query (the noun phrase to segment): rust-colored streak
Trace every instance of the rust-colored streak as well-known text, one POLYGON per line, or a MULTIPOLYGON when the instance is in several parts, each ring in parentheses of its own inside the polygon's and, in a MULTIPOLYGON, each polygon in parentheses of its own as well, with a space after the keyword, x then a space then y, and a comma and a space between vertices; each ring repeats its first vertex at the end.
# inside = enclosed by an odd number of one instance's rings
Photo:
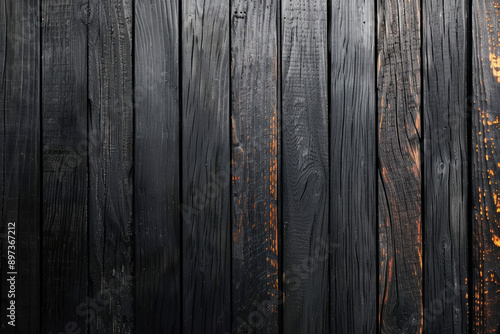
POLYGON ((473 333, 496 333, 500 325, 500 283, 498 279, 500 256, 500 189, 497 176, 500 165, 500 154, 497 150, 496 143, 500 135, 498 111, 500 107, 500 100, 498 94, 500 79, 500 3, 491 1, 477 1, 474 10, 475 19, 474 32, 475 36, 474 55, 474 80, 473 153, 475 157, 473 169, 474 173, 473 180, 475 192, 474 201, 474 276, 474 306, 473 333))

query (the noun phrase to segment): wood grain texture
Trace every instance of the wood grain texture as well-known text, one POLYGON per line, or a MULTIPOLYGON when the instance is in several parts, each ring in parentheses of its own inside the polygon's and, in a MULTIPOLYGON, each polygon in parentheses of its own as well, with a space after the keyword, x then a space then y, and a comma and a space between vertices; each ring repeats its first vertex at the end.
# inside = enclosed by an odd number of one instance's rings
POLYGON ((464 0, 447 2, 433 0, 422 2, 423 40, 422 52, 424 137, 424 176, 423 180, 424 194, 425 221, 424 311, 424 331, 434 333, 467 333, 468 325, 467 285, 468 281, 468 218, 467 213, 468 197, 467 70, 467 51, 469 44, 467 37, 467 23, 468 1, 464 0))
POLYGON ((87 301, 88 275, 87 221, 88 215, 88 182, 87 83, 87 21, 88 7, 80 2, 69 0, 42 1, 42 89, 43 193, 43 268, 42 333, 55 333, 64 332, 68 323, 73 323, 84 332, 87 327, 85 314, 88 309, 79 307, 87 301))
POLYGON ((232 137, 232 185, 233 201, 232 284, 233 332, 237 333, 252 330, 256 333, 279 333, 279 306, 282 300, 278 285, 279 260, 278 255, 278 205, 277 200, 278 184, 278 71, 277 0, 254 1, 236 0, 232 2, 232 49, 232 137))
POLYGON ((333 0, 331 4, 330 35, 331 60, 330 64, 331 82, 330 119, 331 132, 330 163, 331 185, 331 239, 334 246, 330 261, 331 283, 330 297, 331 307, 331 331, 341 333, 375 333, 377 328, 377 272, 376 171, 376 126, 375 29, 375 2, 360 0, 355 1, 333 0))
POLYGON ((89 294, 91 300, 103 299, 105 306, 99 308, 89 323, 89 333, 134 333, 134 302, 133 224, 133 146, 132 35, 132 8, 130 0, 90 0, 90 6, 88 31, 89 51, 88 67, 89 121, 89 272, 90 279, 89 294))
POLYGON ((284 278, 283 287, 286 298, 283 308, 283 329, 285 333, 320 333, 329 331, 328 255, 329 249, 328 222, 329 216, 328 101, 327 20, 327 1, 285 0, 282 5, 282 90, 283 176, 283 264, 284 278))
POLYGON ((134 159, 135 181, 135 206, 136 298, 136 333, 180 333, 181 324, 180 257, 180 214, 179 209, 180 195, 179 182, 180 178, 179 163, 180 155, 179 120, 180 116, 179 59, 178 1, 135 1, 135 54, 134 58, 135 84, 135 150, 134 159))
POLYGON ((379 292, 379 318, 381 333, 420 333, 422 329, 422 252, 420 140, 421 136, 420 113, 421 98, 420 49, 420 5, 418 1, 389 0, 377 2, 378 22, 378 70, 377 79, 378 95, 379 191, 379 259, 380 263, 379 292))
POLYGON ((0 202, 1 228, 1 288, 0 333, 40 333, 40 256, 40 181, 41 177, 40 138, 40 50, 39 37, 40 4, 38 0, 22 1, 12 1, 2 0, 0 4, 0 168, 1 198, 0 202), (15 327, 8 325, 7 310, 12 299, 8 298, 10 287, 6 280, 12 276, 6 272, 17 271, 15 296, 16 314, 15 327), (15 223, 15 236, 16 242, 14 271, 8 267, 8 251, 9 239, 8 226, 11 222, 15 223))
POLYGON ((182 11, 182 198, 181 210, 182 218, 182 263, 183 333, 223 333, 231 331, 231 277, 230 164, 230 78, 229 1, 182 0, 182 11))
POLYGON ((473 333, 497 333, 500 329, 500 198, 500 187, 497 174, 500 167, 500 153, 496 147, 500 136, 500 2, 491 0, 485 1, 476 1, 472 5, 473 35, 473 47, 472 64, 473 80, 472 89, 473 93, 472 126, 472 172, 473 234, 472 246, 473 250, 473 282, 474 290, 473 333))

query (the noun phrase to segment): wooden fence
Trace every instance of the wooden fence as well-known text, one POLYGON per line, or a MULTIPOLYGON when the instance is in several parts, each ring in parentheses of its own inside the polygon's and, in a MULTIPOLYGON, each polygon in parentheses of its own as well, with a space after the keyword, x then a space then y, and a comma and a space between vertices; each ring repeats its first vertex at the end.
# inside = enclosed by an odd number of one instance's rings
POLYGON ((493 0, 0 0, 0 93, 1 333, 220 333, 499 333, 500 327, 500 152, 497 148, 500 132, 500 2, 493 0))

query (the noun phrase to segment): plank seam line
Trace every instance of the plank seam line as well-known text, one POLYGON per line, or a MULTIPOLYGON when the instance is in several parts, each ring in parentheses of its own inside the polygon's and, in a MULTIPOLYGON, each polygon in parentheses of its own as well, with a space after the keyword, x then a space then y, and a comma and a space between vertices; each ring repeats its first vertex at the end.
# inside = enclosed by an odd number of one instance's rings
POLYGON ((326 23, 327 43, 326 47, 327 51, 327 117, 328 124, 327 126, 328 132, 328 145, 327 143, 328 151, 328 181, 327 186, 328 184, 327 221, 327 238, 328 242, 327 267, 327 294, 328 292, 327 315, 328 319, 325 325, 331 332, 333 327, 331 323, 332 315, 331 317, 332 307, 332 281, 331 277, 332 265, 332 246, 331 225, 333 224, 332 213, 332 194, 333 190, 332 183, 332 135, 332 119, 331 115, 334 109, 331 107, 332 95, 332 78, 331 71, 332 65, 331 61, 332 57, 331 55, 332 37, 332 3, 331 0, 327 2, 327 12, 326 14, 327 18, 326 23))
POLYGON ((466 243, 468 247, 467 254, 467 273, 468 295, 467 305, 468 315, 468 324, 467 328, 469 333, 473 333, 475 316, 474 297, 474 249, 472 246, 474 226, 473 203, 472 174, 473 152, 472 129, 473 99, 473 50, 474 46, 473 33, 473 4, 474 0, 468 0, 467 5, 467 49, 466 82, 467 86, 466 90, 467 94, 466 113, 466 136, 467 140, 466 147, 467 151, 466 155, 468 160, 467 165, 467 208, 466 214, 467 220, 471 222, 467 228, 467 234, 466 243))
POLYGON ((136 84, 135 65, 135 46, 136 42, 135 35, 135 25, 136 19, 135 14, 136 4, 136 0, 131 0, 131 11, 132 9, 131 22, 131 87, 132 94, 131 94, 132 118, 132 140, 131 144, 132 156, 131 173, 132 177, 131 184, 132 189, 131 200, 131 216, 130 231, 132 231, 130 256, 132 267, 130 271, 132 288, 133 303, 132 307, 134 311, 132 317, 132 328, 135 332, 136 327, 137 293, 137 278, 136 274, 137 270, 136 265, 136 239, 137 235, 136 228, 138 224, 136 224, 136 207, 135 164, 136 140, 136 116, 135 93, 136 84))
POLYGON ((232 203, 229 207, 229 235, 228 235, 230 242, 229 252, 230 256, 229 275, 230 279, 229 290, 230 309, 229 320, 230 333, 233 331, 233 318, 234 314, 233 305, 233 231, 233 210, 234 199, 233 192, 233 167, 232 169, 233 154, 232 121, 233 110, 232 101, 232 95, 233 91, 232 82, 232 64, 233 60, 232 53, 232 1, 228 0, 228 43, 229 63, 228 61, 229 71, 229 75, 228 86, 229 92, 228 115, 227 132, 229 136, 228 144, 229 144, 229 198, 229 202, 232 203))
MULTIPOLYGON (((39 116, 39 150, 38 154, 39 160, 39 210, 38 214, 40 215, 39 224, 39 233, 40 237, 39 242, 39 274, 40 278, 38 283, 40 288, 39 301, 40 306, 39 313, 40 320, 39 321, 39 326, 40 330, 43 330, 43 287, 43 212, 43 119, 42 115, 43 105, 43 91, 42 82, 43 84, 42 71, 43 67, 42 56, 43 45, 42 40, 42 14, 43 12, 42 1, 40 0, 38 4, 38 15, 37 19, 38 25, 38 42, 39 47, 38 51, 39 55, 39 108, 38 112, 39 116)), ((4 120, 4 128, 5 126, 5 118, 4 120)), ((3 159, 3 160, 5 164, 5 159, 3 159)), ((4 133, 5 135, 5 128, 4 133)))
POLYGON ((426 98, 423 87, 424 87, 424 68, 423 64, 424 54, 423 34, 424 30, 424 18, 425 18, 423 5, 425 1, 421 0, 419 2, 420 9, 419 12, 419 18, 420 22, 419 27, 420 50, 419 54, 420 58, 419 64, 420 82, 420 87, 419 92, 421 96, 419 108, 420 120, 420 131, 421 131, 419 140, 420 166, 420 206, 421 210, 420 214, 421 242, 421 255, 420 259, 421 265, 421 281, 422 285, 421 290, 421 315, 420 326, 422 326, 422 333, 426 332, 425 327, 424 310, 426 301, 425 299, 426 285, 424 260, 426 257, 425 241, 426 237, 426 226, 425 222, 426 218, 426 211, 425 175, 425 162, 426 158, 425 151, 425 117, 424 112, 425 104, 424 102, 426 98))
POLYGON ((379 115, 378 92, 378 16, 378 0, 373 0, 374 11, 373 12, 373 24, 374 22, 373 30, 374 38, 373 55, 374 59, 373 68, 374 74, 375 108, 374 125, 375 129, 374 134, 375 135, 374 142, 376 143, 375 148, 375 174, 374 178, 375 188, 375 200, 374 198, 376 234, 375 232, 376 244, 376 278, 375 276, 376 284, 376 317, 375 321, 376 325, 376 332, 381 333, 380 327, 381 323, 379 298, 380 300, 380 283, 378 279, 381 275, 380 260, 381 262, 380 253, 380 240, 379 217, 379 169, 380 165, 379 152, 379 138, 378 119, 379 115))
POLYGON ((183 183, 183 59, 182 55, 183 37, 183 11, 182 0, 178 0, 178 8, 177 12, 178 18, 178 30, 177 34, 178 40, 178 83, 178 116, 179 130, 178 134, 179 142, 179 189, 178 193, 179 197, 179 213, 177 219, 177 223, 179 234, 179 288, 179 300, 178 304, 179 310, 179 332, 183 334, 184 320, 184 302, 183 293, 184 289, 183 278, 184 271, 183 250, 183 222, 181 206, 184 198, 183 183))
MULTIPOLYGON (((283 113, 283 107, 282 72, 282 67, 283 47, 282 43, 283 39, 282 22, 282 1, 277 0, 276 11, 276 19, 277 51, 278 72, 277 77, 278 95, 277 99, 278 109, 277 113, 278 121, 277 141, 278 147, 278 165, 279 175, 277 178, 277 203, 278 209, 277 211, 279 216, 277 221, 278 235, 278 290, 281 291, 282 299, 284 295, 283 275, 284 273, 283 239, 284 241, 284 225, 283 218, 284 214, 283 205, 283 184, 282 180, 283 172, 283 159, 282 155, 283 141, 283 127, 282 123, 283 113)), ((278 305, 278 333, 284 334, 284 302, 278 305)))

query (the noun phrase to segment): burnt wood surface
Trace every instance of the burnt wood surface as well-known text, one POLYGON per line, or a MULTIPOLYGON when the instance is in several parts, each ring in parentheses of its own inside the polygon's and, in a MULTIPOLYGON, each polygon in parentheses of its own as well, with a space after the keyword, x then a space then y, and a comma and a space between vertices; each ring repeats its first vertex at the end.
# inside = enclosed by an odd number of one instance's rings
POLYGON ((0 0, 0 333, 382 333, 497 333, 500 329, 500 205, 498 179, 500 160, 496 146, 500 136, 500 3, 495 0, 406 1, 326 0, 0 0), (16 327, 8 325, 11 299, 16 301, 16 327), (12 274, 15 278, 15 297, 10 295, 12 274), (11 242, 16 237, 15 255, 11 242))

